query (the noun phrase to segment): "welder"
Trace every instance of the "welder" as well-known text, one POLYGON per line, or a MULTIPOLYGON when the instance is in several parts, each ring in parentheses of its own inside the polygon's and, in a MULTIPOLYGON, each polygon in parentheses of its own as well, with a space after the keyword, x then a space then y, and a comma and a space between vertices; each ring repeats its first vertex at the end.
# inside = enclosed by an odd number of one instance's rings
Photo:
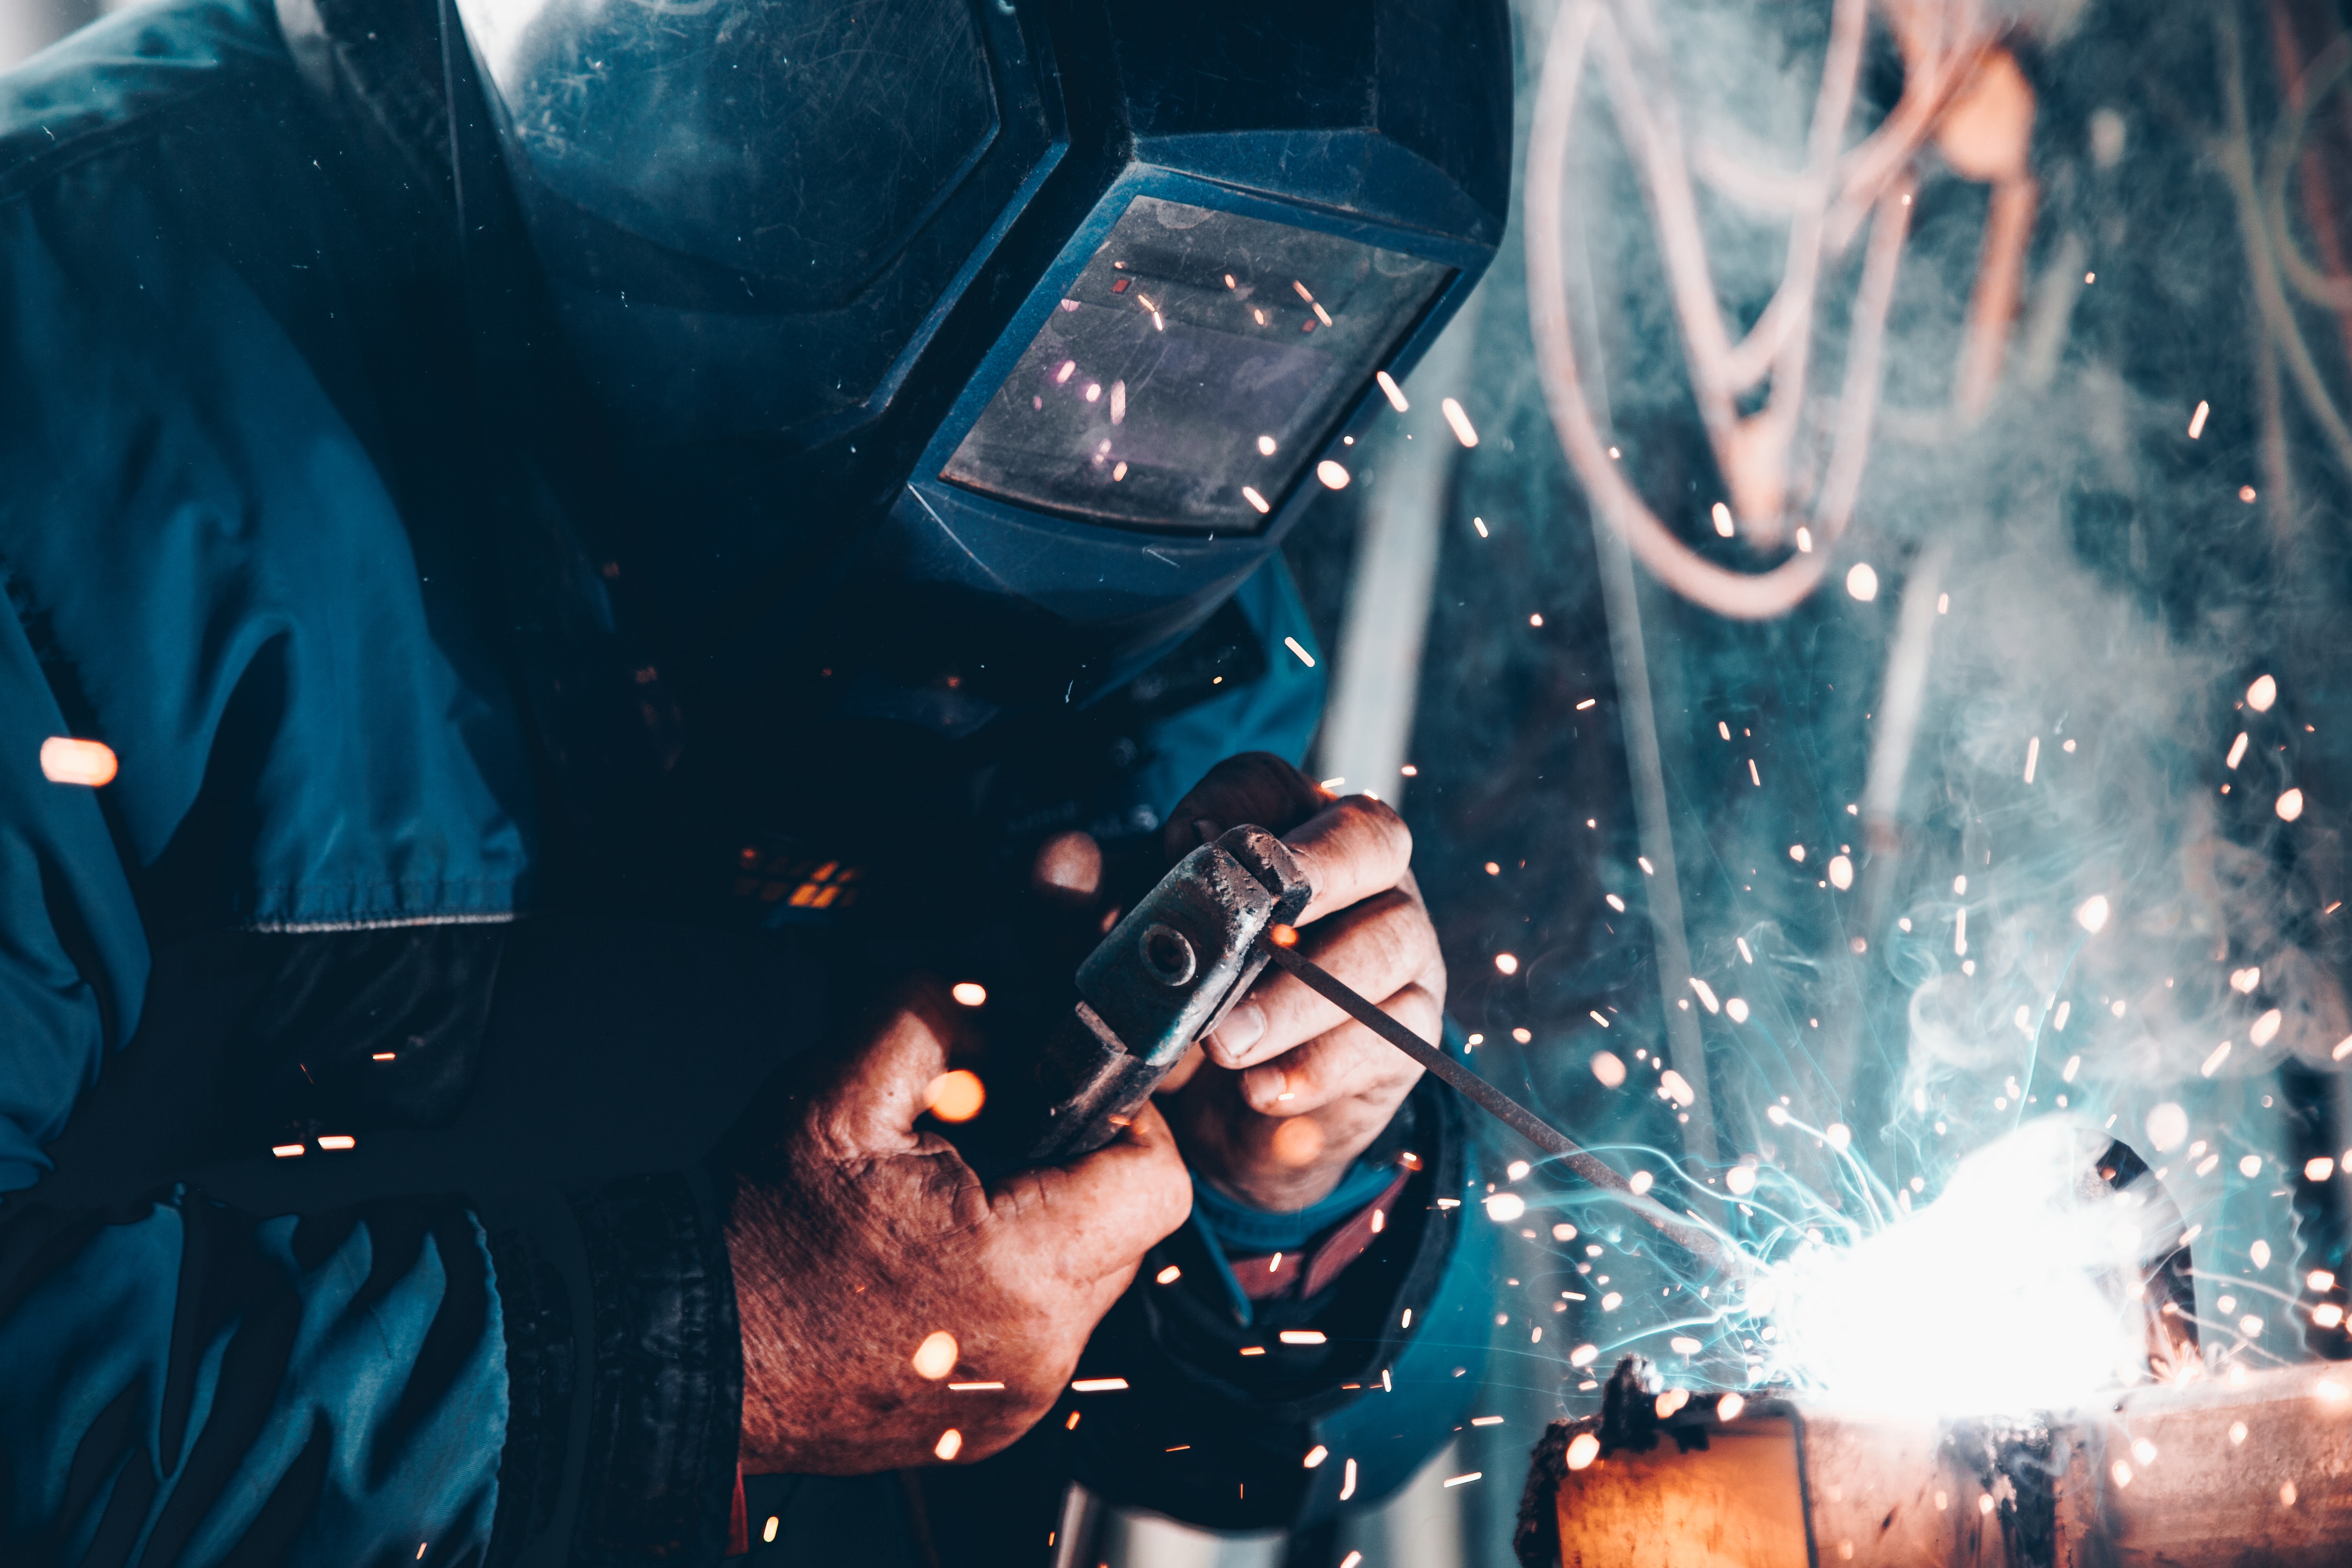
POLYGON ((1383 373, 1402 376, 1477 279, 1502 235, 1510 138, 1509 35, 1499 4, 1212 4, 1174 12, 1104 0, 162 0, 100 22, 0 80, 0 1557, 90 1563, 701 1561, 769 1543, 827 1562, 1027 1562, 1055 1549, 1067 1485, 1207 1526, 1307 1530, 1394 1489, 1452 1433, 1475 1384, 1484 1262, 1464 1209, 1467 1131, 1406 1059, 1283 973, 1260 982, 1107 1147, 1045 1169, 976 1173, 956 1149, 951 1068, 1003 1086, 1068 1005, 1076 963, 1177 858, 1241 824, 1282 834, 1312 887, 1300 950, 1433 1038, 1445 978, 1394 814, 1297 773, 1320 698, 1313 637, 1276 549, 1318 492, 1347 480, 1383 373))

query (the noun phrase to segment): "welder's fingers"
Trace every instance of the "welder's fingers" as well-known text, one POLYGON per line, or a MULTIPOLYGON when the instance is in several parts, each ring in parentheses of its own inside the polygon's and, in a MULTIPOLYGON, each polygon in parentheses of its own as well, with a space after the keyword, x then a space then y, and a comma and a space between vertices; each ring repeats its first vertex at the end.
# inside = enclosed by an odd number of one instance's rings
MULTIPOLYGON (((1394 888, 1361 900, 1301 933, 1302 952, 1344 984, 1368 997, 1383 997, 1416 982, 1442 998, 1444 971, 1436 934, 1416 894, 1409 888, 1394 888)), ((1339 1026, 1347 1015, 1287 972, 1270 967, 1205 1041, 1211 1058, 1223 1067, 1239 1068, 1260 1062, 1339 1026)))
POLYGON ((1386 805, 1364 795, 1336 799, 1303 825, 1282 834, 1315 891, 1298 923, 1313 922, 1374 894, 1397 887, 1409 872, 1412 837, 1401 817, 1386 805))
POLYGON ((1269 752, 1248 752, 1221 762, 1182 798, 1170 815, 1163 834, 1163 847, 1171 865, 1203 842, 1197 825, 1204 821, 1214 826, 1211 837, 1233 826, 1255 824, 1280 836, 1309 819, 1333 798, 1318 783, 1285 760, 1269 752))
POLYGON ((1032 862, 1031 878, 1032 891, 1057 907, 1086 909, 1092 906, 1102 887, 1105 859, 1098 842, 1088 833, 1074 831, 1056 835, 1041 846, 1032 862))
POLYGON ((916 1118, 926 1109, 931 1086, 948 1068, 949 1047, 970 1027, 939 981, 924 978, 908 983, 878 1016, 867 1037, 844 1059, 812 1107, 812 1130, 837 1153, 900 1152, 917 1147, 920 1142, 913 1130, 916 1118))
MULTIPOLYGON (((1275 1058, 1241 1073, 1238 1083, 1244 1102, 1261 1114, 1284 1118, 1315 1111, 1335 1142, 1352 1131, 1332 1123, 1331 1112, 1351 1107, 1362 1110, 1369 1131, 1378 1131, 1422 1074, 1420 1064, 1351 1018, 1275 1058)), ((1426 1038, 1436 1038, 1443 1006, 1430 990, 1412 984, 1380 1003, 1381 1010, 1426 1038)))
POLYGON ((1041 1289, 1076 1288, 1123 1290, 1146 1250, 1184 1223, 1192 1208, 1191 1181, 1169 1126, 1156 1107, 1147 1103, 1112 1143, 1067 1163, 1019 1173, 999 1183, 990 1198, 998 1226, 995 1242, 1041 1289))

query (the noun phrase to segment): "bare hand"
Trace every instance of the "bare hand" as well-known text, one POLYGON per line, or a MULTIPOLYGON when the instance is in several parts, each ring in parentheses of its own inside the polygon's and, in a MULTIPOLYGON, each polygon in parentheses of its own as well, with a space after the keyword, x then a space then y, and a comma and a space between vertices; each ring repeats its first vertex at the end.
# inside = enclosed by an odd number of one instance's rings
POLYGON ((1165 1121, 1149 1106, 1117 1142, 1066 1166, 1021 1173, 988 1190, 945 1140, 913 1128, 961 1022, 936 984, 913 987, 855 1054, 813 1089, 786 1094, 774 1120, 776 1141, 746 1161, 727 1230, 742 1332, 744 1375, 741 1456, 747 1472, 863 1474, 943 1458, 978 1460, 1008 1446, 1054 1405, 1095 1325, 1129 1285, 1146 1249, 1183 1223, 1191 1204, 1189 1182, 1165 1121), (1003 1384, 1002 1390, 950 1390, 958 1382, 1003 1384))
MULTIPOLYGON (((1391 1119, 1422 1072, 1418 1065, 1285 972, 1270 968, 1205 1042, 1205 1059, 1179 1069, 1165 1088, 1178 1137, 1196 1170, 1222 1190, 1262 1210, 1295 1210, 1327 1196, 1391 1119)), ((1220 763, 1171 814, 1165 847, 1171 860, 1228 826, 1252 822, 1278 833, 1297 856, 1316 892, 1300 922, 1300 951, 1427 1039, 1438 1036, 1446 976, 1437 938, 1410 871, 1411 835, 1392 809, 1362 795, 1335 799, 1296 768, 1266 753, 1251 753, 1220 763)))

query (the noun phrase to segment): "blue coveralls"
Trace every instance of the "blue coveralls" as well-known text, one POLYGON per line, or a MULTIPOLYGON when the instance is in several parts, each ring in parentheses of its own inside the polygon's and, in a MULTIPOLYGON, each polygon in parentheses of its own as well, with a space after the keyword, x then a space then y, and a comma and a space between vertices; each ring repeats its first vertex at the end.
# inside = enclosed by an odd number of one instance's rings
MULTIPOLYGON (((733 1490, 740 1353, 719 1225, 724 1181, 652 1145, 563 1168, 600 1114, 626 1145, 631 1110, 528 1072, 494 1112, 501 1012, 561 1016, 581 965, 646 970, 645 995, 722 955, 612 922, 574 926, 505 630, 511 620, 443 444, 467 417, 460 353, 431 332, 430 180, 385 158, 307 97, 268 0, 173 0, 118 15, 0 79, 0 1558, 93 1563, 629 1562, 716 1556, 733 1490), (40 752, 58 735, 102 740, 121 770, 102 790, 50 782, 40 752), (481 1152, 540 1115, 544 1161, 481 1152), (334 1061, 273 1042, 333 1039, 334 1061), (642 957, 667 941, 684 972, 642 957), (345 1164, 319 1138, 357 1136, 345 1164)), ((1300 1468, 1314 1444, 1360 1461, 1360 1500, 1396 1486, 1449 1435, 1476 1382, 1483 1260, 1433 1194, 1467 1179, 1454 1113, 1420 1095, 1418 1210, 1329 1292, 1280 1320, 1332 1324, 1328 1348, 1241 1363, 1234 1349, 1272 1331, 1234 1292, 1201 1224, 1166 1243, 1193 1293, 1123 1301, 1087 1356, 1133 1386, 1005 1457, 1051 1483, 998 1491, 1047 1499, 1074 1470, 1108 1494, 1217 1526, 1274 1526, 1329 1513, 1341 1467, 1300 1468)), ((1320 704, 1319 679, 1282 648, 1313 638, 1278 564, 1237 596, 1262 674, 1178 710, 1134 709, 1123 763, 1061 807, 1071 821, 1150 826, 1214 760, 1253 747, 1301 757, 1320 704)), ((858 1531, 855 1552, 931 1552, 938 1562, 1030 1561, 1045 1542, 940 1518, 986 1468, 924 1472, 931 1523, 858 1531)), ((823 1005, 786 933, 750 931, 730 952, 774 949, 778 994, 810 998, 782 1033, 813 1039, 823 1005)), ((843 1484, 810 1482, 793 1507, 813 1516, 843 1484)), ((623 1026, 581 1010, 580 1038, 623 1026)))

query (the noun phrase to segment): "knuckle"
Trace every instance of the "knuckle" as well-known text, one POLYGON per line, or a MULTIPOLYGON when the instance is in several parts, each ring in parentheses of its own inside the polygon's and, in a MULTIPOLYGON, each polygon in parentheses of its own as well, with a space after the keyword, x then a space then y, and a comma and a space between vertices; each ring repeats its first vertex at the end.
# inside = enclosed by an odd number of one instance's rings
POLYGON ((1358 795, 1344 797, 1338 804, 1352 819, 1381 837, 1383 847, 1409 856, 1412 841, 1411 832, 1403 818, 1387 803, 1368 795, 1358 795))

